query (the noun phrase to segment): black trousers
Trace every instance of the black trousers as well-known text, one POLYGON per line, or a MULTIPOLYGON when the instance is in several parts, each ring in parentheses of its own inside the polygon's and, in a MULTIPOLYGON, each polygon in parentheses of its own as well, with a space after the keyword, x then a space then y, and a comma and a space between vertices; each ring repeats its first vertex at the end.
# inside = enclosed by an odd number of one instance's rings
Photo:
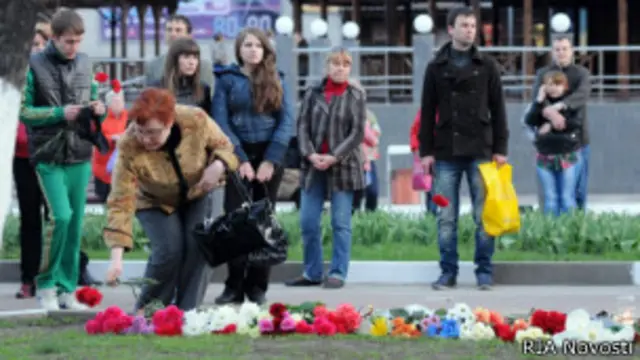
POLYGON ((18 158, 14 158, 13 163, 13 173, 16 189, 20 214, 20 254, 21 282, 24 284, 33 284, 38 273, 42 254, 43 211, 46 207, 35 169, 28 159, 18 158))
MULTIPOLYGON (((225 283, 226 288, 235 292, 243 292, 247 294, 260 293, 265 293, 268 287, 270 272, 270 267, 258 267, 249 265, 244 257, 228 263, 228 277, 225 283)), ((281 182, 284 172, 284 168, 280 167, 276 167, 271 180, 263 184, 256 181, 245 184, 252 195, 252 199, 255 201, 268 197, 274 206, 277 199, 277 192, 281 182)), ((233 183, 229 181, 226 186, 225 193, 225 211, 229 212, 234 210, 241 206, 244 200, 233 183)), ((250 161, 256 173, 262 160, 262 156, 266 149, 266 145, 251 145, 242 147, 250 158, 250 161)))
POLYGON ((111 190, 111 185, 104 182, 96 178, 94 178, 94 186, 95 192, 99 199, 102 204, 106 203, 109 194, 111 190))

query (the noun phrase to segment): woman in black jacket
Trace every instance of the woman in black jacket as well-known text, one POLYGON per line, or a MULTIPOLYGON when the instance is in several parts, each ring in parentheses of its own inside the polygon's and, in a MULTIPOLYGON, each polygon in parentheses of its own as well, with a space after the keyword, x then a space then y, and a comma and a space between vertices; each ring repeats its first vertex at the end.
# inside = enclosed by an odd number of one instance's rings
POLYGON ((571 211, 577 207, 575 193, 579 170, 581 139, 581 132, 584 115, 583 111, 567 109, 562 106, 562 100, 568 90, 568 80, 565 74, 561 72, 551 72, 545 76, 536 99, 527 114, 525 120, 527 124, 535 129, 535 144, 537 151, 537 173, 543 188, 544 198, 544 213, 556 216, 571 211), (543 114, 543 108, 550 105, 558 107, 561 115, 547 119, 543 114))

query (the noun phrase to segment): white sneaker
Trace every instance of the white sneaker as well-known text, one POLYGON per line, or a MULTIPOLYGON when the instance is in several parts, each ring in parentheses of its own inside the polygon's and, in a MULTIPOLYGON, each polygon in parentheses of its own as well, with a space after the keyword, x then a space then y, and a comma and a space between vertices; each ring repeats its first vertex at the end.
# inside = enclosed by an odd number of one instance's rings
POLYGON ((65 308, 67 310, 88 310, 89 307, 77 301, 74 293, 63 293, 59 295, 58 299, 60 306, 65 308))
POLYGON ((44 310, 49 311, 56 311, 60 310, 60 307, 58 299, 56 295, 56 291, 55 287, 50 289, 38 289, 37 291, 38 297, 40 304, 44 310))

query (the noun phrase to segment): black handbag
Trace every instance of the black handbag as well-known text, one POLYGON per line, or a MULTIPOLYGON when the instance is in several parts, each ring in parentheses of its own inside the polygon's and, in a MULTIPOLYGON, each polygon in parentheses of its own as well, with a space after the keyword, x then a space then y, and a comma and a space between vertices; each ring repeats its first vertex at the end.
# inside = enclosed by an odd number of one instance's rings
POLYGON ((193 231, 205 259, 211 267, 215 267, 241 257, 246 257, 251 254, 263 253, 267 249, 274 249, 274 236, 278 237, 279 232, 273 228, 281 228, 275 219, 273 207, 267 198, 256 201, 252 201, 248 191, 237 174, 233 173, 228 176, 245 201, 242 206, 215 219, 210 218, 210 211, 202 223, 196 225, 193 231))

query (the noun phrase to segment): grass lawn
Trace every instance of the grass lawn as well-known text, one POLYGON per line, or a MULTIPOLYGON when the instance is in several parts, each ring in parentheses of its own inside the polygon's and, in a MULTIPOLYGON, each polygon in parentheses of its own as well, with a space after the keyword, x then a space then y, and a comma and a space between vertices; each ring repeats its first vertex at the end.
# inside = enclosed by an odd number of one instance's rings
POLYGON ((72 319, 39 319, 27 320, 0 321, 0 337, 2 341, 0 348, 0 359, 55 359, 64 360, 97 359, 101 360, 214 359, 220 360, 261 359, 320 359, 335 360, 342 359, 353 360, 357 359, 370 360, 376 359, 421 360, 513 360, 530 358, 521 355, 517 345, 501 343, 497 341, 479 342, 449 340, 373 338, 361 336, 322 338, 315 336, 293 336, 255 339, 239 336, 215 335, 190 338, 170 338, 130 336, 90 336, 83 333, 82 326, 72 319))
MULTIPOLYGON (((430 245, 398 243, 396 244, 384 244, 367 246, 361 245, 354 245, 352 249, 352 260, 378 260, 401 261, 439 261, 439 256, 437 245, 430 245)), ((570 254, 553 256, 539 253, 497 249, 493 261, 636 261, 638 256, 636 252, 622 253, 607 253, 598 255, 592 254, 570 254)), ((88 250, 89 258, 97 260, 109 260, 109 251, 105 250, 88 250)), ((289 261, 302 261, 302 248, 298 245, 290 246, 289 255, 289 261)), ((467 246, 459 246, 461 261, 473 261, 473 248, 467 246)), ((140 250, 125 254, 125 259, 132 260, 147 260, 148 253, 140 250)), ((19 259, 19 252, 5 252, 0 255, 1 259, 19 259)), ((330 261, 331 253, 331 246, 324 246, 324 258, 330 261)))

